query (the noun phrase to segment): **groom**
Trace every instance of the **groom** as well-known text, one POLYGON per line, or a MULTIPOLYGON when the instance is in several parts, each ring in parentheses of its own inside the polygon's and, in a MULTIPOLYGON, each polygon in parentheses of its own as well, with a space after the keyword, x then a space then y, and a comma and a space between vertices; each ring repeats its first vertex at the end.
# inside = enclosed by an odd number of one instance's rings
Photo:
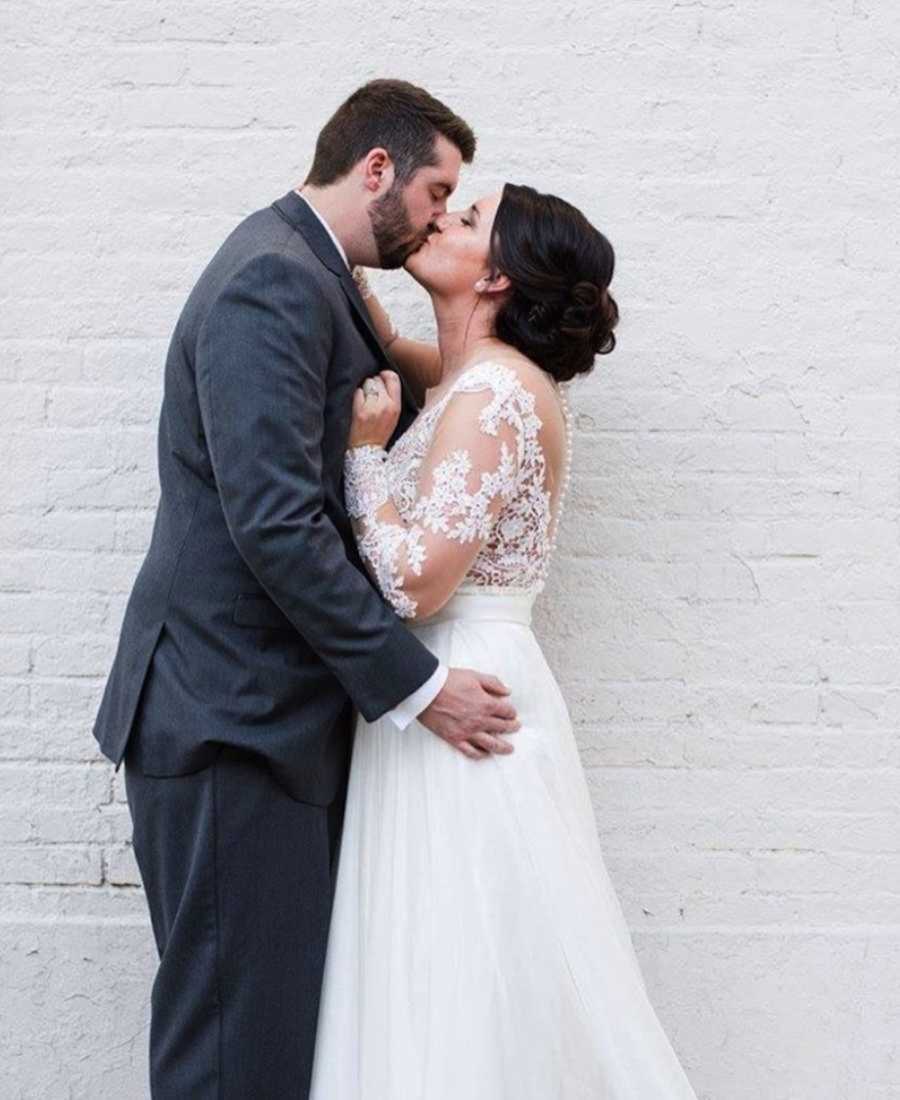
MULTIPOLYGON (((413 718, 457 748, 467 742, 498 752, 518 723, 499 680, 467 669, 446 669, 397 617, 364 574, 342 498, 342 469, 354 392, 365 378, 390 367, 351 275, 350 264, 398 268, 421 243, 474 154, 475 138, 467 124, 422 89, 398 80, 375 80, 354 92, 321 130, 303 194, 293 191, 239 223, 202 273, 178 320, 168 353, 158 439, 160 497, 151 542, 128 601, 117 652, 93 728, 101 749, 118 767, 123 758, 134 845, 160 958, 151 998, 150 1073, 154 1100, 283 1100, 307 1097, 355 710, 371 721, 389 713, 397 736, 425 736, 413 718)), ((397 437, 417 412, 412 395, 405 390, 397 437)))

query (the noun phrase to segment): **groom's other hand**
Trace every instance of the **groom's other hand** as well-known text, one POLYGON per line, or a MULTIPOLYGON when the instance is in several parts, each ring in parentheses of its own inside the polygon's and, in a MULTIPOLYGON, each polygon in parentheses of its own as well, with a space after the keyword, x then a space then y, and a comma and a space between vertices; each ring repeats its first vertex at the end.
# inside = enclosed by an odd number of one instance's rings
POLYGON ((481 759, 494 753, 507 754, 513 752, 513 746, 504 737, 520 728, 515 708, 508 699, 509 689, 495 676, 464 668, 450 668, 444 686, 429 706, 418 715, 418 720, 431 731, 472 759, 481 759))

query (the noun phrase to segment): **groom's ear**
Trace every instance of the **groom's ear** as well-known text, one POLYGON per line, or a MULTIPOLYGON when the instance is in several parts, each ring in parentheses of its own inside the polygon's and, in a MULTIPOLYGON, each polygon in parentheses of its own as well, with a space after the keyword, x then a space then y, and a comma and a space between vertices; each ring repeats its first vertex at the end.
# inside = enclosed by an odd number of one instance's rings
POLYGON ((363 159, 362 170, 364 188, 369 192, 386 191, 391 187, 394 179, 394 164, 388 152, 382 147, 373 147, 363 159))

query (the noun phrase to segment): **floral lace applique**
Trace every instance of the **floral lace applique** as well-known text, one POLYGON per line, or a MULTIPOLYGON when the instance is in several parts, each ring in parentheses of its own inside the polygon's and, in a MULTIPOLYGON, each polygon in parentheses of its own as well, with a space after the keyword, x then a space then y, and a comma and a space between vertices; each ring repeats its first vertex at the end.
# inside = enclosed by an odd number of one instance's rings
MULTIPOLYGON (((489 587, 542 589, 552 545, 550 494, 545 488, 546 464, 538 433, 543 423, 535 412, 535 396, 509 365, 486 360, 467 369, 432 408, 424 410, 389 452, 374 446, 349 448, 345 457, 345 497, 363 561, 378 586, 400 616, 412 619, 420 609, 428 614, 448 598, 462 581, 489 587), (428 563, 428 586, 420 583, 428 563)), ((571 428, 565 403, 568 436, 571 428)))

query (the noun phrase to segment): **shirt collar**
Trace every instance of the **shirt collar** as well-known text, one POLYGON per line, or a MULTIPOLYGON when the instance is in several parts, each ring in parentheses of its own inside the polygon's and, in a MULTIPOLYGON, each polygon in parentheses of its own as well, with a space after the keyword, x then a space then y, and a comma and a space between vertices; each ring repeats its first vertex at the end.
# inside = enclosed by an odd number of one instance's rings
POLYGON ((349 262, 345 251, 341 243, 325 219, 305 194, 302 194, 296 190, 293 192, 300 198, 306 202, 330 236, 338 251, 348 268, 350 268, 349 262))

